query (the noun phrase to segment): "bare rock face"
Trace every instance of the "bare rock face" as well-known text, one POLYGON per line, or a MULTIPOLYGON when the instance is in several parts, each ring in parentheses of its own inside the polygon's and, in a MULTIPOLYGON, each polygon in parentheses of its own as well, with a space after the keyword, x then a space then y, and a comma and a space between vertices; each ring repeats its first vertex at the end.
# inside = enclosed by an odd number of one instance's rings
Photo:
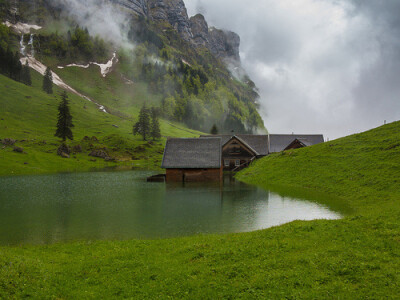
POLYGON ((138 15, 145 16, 149 15, 148 14, 148 7, 147 0, 113 0, 111 1, 119 5, 128 10, 129 10, 138 15))
POLYGON ((190 25, 192 32, 193 37, 192 38, 192 43, 197 47, 202 46, 208 48, 209 46, 209 30, 208 25, 203 15, 199 14, 196 15, 190 18, 190 25))
POLYGON ((220 30, 213 27, 209 28, 207 23, 203 15, 198 14, 190 18, 190 24, 192 32, 192 38, 191 42, 197 47, 201 47, 202 46, 207 48, 218 58, 225 60, 240 62, 239 48, 240 46, 240 38, 237 34, 233 32, 220 30))
POLYGON ((165 22, 171 24, 184 40, 192 44, 195 48, 204 47, 208 49, 219 59, 231 61, 240 62, 239 50, 240 42, 240 37, 233 32, 220 30, 215 28, 209 28, 204 16, 200 14, 195 15, 189 19, 185 5, 184 0, 109 0, 134 13, 150 19, 156 22, 165 22))
POLYGON ((236 61, 240 61, 239 49, 240 43, 240 37, 236 33, 228 31, 224 31, 214 28, 210 28, 209 33, 210 40, 210 44, 209 48, 212 53, 219 58, 232 60, 236 61))
POLYGON ((192 38, 192 33, 190 28, 190 24, 185 5, 182 0, 148 0, 149 13, 149 17, 155 21, 166 21, 173 26, 185 41, 190 41, 192 38))

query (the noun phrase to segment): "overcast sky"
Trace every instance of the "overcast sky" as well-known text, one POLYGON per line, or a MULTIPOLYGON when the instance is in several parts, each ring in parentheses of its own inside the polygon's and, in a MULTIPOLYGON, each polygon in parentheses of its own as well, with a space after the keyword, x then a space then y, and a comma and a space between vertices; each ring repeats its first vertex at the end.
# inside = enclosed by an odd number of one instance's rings
POLYGON ((235 0, 184 0, 190 16, 200 12, 205 15, 209 25, 234 31, 241 36, 241 56, 243 65, 260 90, 262 107, 261 112, 268 130, 273 133, 321 133, 331 139, 366 130, 383 124, 384 120, 391 122, 400 119, 400 0, 255 0, 251 1, 235 0))

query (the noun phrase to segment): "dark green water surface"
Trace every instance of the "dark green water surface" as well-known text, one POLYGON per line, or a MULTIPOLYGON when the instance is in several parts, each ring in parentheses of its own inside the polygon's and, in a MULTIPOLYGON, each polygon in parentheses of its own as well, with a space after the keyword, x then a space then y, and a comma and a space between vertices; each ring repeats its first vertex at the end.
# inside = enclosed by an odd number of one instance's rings
POLYGON ((330 210, 327 206, 304 200, 280 196, 274 193, 233 180, 227 176, 222 184, 208 184, 204 183, 184 184, 147 183, 145 179, 151 172, 129 171, 131 172, 107 172, 62 174, 38 176, 0 177, 0 244, 41 244, 77 240, 102 240, 107 239, 116 240, 138 238, 159 238, 185 236, 201 233, 217 233, 246 232, 266 228, 299 219, 303 220, 322 219, 336 219, 341 217, 341 212, 330 210))

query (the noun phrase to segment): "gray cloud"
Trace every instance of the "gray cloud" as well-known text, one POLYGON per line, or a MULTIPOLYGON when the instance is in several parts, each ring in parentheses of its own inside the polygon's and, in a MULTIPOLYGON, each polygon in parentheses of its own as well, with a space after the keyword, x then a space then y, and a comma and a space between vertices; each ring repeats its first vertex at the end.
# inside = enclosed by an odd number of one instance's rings
POLYGON ((80 26, 88 28, 91 34, 100 36, 104 39, 113 43, 117 46, 131 47, 133 46, 128 40, 127 36, 129 21, 129 16, 122 11, 119 7, 117 7, 108 1, 102 0, 87 0, 83 1, 79 0, 54 0, 53 3, 62 6, 64 14, 72 18, 80 24, 80 26))
POLYGON ((248 2, 240 0, 185 0, 189 14, 192 15, 200 11, 204 14, 210 25, 235 31, 242 37, 241 53, 243 65, 261 90, 262 106, 261 110, 267 127, 271 132, 320 132, 331 138, 335 138, 368 129, 383 124, 383 120, 391 121, 400 120, 400 2, 396 0, 377 1, 373 0, 298 0, 294 1, 268 0, 248 2))

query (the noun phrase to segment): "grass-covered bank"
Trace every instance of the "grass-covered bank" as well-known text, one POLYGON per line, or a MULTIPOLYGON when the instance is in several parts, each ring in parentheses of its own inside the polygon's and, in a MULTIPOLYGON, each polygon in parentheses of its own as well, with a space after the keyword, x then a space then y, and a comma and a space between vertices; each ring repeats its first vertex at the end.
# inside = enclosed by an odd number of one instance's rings
MULTIPOLYGON (((71 147, 79 145, 83 148, 81 152, 74 153, 68 160, 57 155, 57 149, 61 143, 60 139, 54 136, 56 128, 60 89, 54 86, 54 95, 49 95, 42 91, 42 76, 32 70, 32 86, 27 86, 0 75, 0 140, 5 139, 17 140, 16 145, 6 146, 0 142, 0 175, 20 175, 65 172, 87 171, 106 167, 125 166, 140 169, 158 170, 160 166, 166 138, 150 143, 142 141, 140 136, 133 136, 132 128, 137 116, 137 112, 133 112, 127 116, 120 116, 101 112, 95 104, 73 94, 68 94, 73 122, 75 126, 72 130, 74 135, 74 141, 67 142, 71 147), (116 159, 113 163, 100 158, 88 156, 92 150, 106 150, 108 154, 116 159), (14 146, 22 148, 24 153, 14 152, 14 146), (91 138, 86 141, 85 136, 91 138)), ((163 136, 190 137, 199 136, 201 132, 194 131, 181 124, 160 120, 161 132, 163 136)))
POLYGON ((274 154, 256 162, 249 168, 238 174, 237 178, 248 183, 264 186, 278 190, 282 187, 287 188, 298 188, 320 192, 340 197, 345 198, 353 208, 356 214, 365 216, 400 212, 400 122, 396 122, 359 134, 354 135, 311 147, 274 154))
POLYGON ((20 298, 24 297, 45 298, 110 298, 114 297, 199 299, 232 298, 314 299, 318 298, 361 299, 396 299, 400 294, 400 276, 398 271, 400 264, 400 196, 399 179, 400 123, 396 122, 362 134, 348 137, 322 145, 271 156, 261 160, 238 176, 242 180, 259 184, 271 184, 322 191, 339 196, 354 208, 343 220, 327 221, 295 222, 266 230, 240 234, 200 236, 164 240, 144 241, 129 241, 81 242, 40 246, 0 247, 0 298, 20 298))

